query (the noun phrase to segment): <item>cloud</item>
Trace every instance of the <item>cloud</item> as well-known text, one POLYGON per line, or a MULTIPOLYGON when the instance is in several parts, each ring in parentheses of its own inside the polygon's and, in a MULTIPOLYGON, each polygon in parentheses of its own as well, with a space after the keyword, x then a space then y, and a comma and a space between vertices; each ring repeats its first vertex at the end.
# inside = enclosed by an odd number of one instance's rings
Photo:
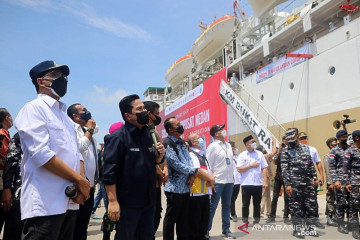
POLYGON ((55 4, 52 3, 51 0, 6 0, 7 2, 18 5, 22 7, 24 7, 39 10, 37 11, 47 12, 50 10, 55 8, 55 4))
POLYGON ((138 39, 147 41, 151 39, 151 35, 146 31, 140 27, 120 21, 119 19, 113 17, 103 16, 98 15, 94 8, 85 3, 78 2, 74 1, 67 1, 35 0, 5 0, 8 2, 23 7, 29 8, 38 11, 45 12, 49 12, 68 13, 79 18, 88 25, 102 30, 121 38, 138 39))
POLYGON ((93 98, 98 100, 99 102, 104 103, 119 103, 120 100, 124 97, 128 95, 129 95, 126 91, 122 89, 118 89, 118 90, 112 93, 109 93, 108 89, 100 87, 96 85, 93 86, 93 87, 95 94, 91 94, 93 98))

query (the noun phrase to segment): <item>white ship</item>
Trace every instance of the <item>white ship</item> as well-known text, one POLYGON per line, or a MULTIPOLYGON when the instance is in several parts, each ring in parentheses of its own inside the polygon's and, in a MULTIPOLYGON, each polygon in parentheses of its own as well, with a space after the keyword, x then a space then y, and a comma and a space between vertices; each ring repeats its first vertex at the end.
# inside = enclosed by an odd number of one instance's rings
MULTIPOLYGON (((195 41, 191 49, 191 54, 173 64, 165 75, 171 87, 166 86, 161 100, 165 109, 180 101, 185 101, 184 97, 224 68, 226 69, 225 81, 229 81, 234 72, 239 81, 237 85, 232 85, 234 91, 232 94, 260 125, 279 140, 284 133, 284 128, 295 127, 309 135, 309 144, 316 147, 321 155, 329 152, 324 142, 335 135, 337 128, 333 123, 337 120, 342 120, 345 113, 351 118, 360 121, 360 21, 358 8, 360 0, 328 0, 294 1, 274 0, 248 0, 254 12, 254 17, 247 17, 242 10, 238 1, 234 1, 234 15, 227 15, 214 21, 195 41), (297 6, 292 9, 279 10, 280 5, 297 6)), ((241 112, 223 96, 227 103, 227 129, 231 140, 235 141, 242 148, 242 138, 251 132, 247 120, 241 115, 245 110, 241 107, 241 112)), ((349 132, 360 128, 357 123, 347 125, 349 132)), ((211 97, 222 92, 219 87, 211 97)))

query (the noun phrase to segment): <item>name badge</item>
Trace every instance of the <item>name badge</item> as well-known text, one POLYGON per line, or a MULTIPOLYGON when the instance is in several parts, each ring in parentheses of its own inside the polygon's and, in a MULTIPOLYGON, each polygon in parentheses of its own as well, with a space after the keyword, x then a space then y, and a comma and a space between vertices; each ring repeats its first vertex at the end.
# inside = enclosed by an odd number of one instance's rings
POLYGON ((230 159, 228 158, 226 158, 226 164, 229 165, 230 165, 230 159))
POLYGON ((139 152, 140 151, 139 148, 130 148, 130 151, 133 152, 139 152))

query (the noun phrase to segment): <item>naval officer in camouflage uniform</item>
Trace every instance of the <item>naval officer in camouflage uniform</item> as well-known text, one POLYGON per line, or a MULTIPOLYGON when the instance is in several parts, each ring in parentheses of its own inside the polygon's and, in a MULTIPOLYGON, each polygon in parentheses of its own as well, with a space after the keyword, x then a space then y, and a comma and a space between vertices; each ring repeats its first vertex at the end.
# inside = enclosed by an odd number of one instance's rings
POLYGON ((286 133, 286 138, 288 141, 288 147, 283 150, 281 154, 281 166, 286 192, 290 197, 290 201, 289 205, 293 226, 294 228, 293 235, 298 238, 305 238, 305 233, 301 229, 301 219, 303 216, 302 209, 305 209, 305 217, 307 225, 307 230, 312 231, 311 233, 318 236, 316 232, 312 227, 315 223, 317 219, 317 205, 314 187, 317 183, 316 178, 317 174, 313 163, 311 157, 309 146, 301 144, 299 141, 298 133, 297 129, 289 129, 286 133))
POLYGON ((360 130, 357 130, 352 133, 354 144, 347 149, 344 154, 343 171, 343 176, 346 182, 346 188, 350 193, 350 203, 349 220, 350 225, 351 223, 352 232, 352 236, 356 239, 360 239, 359 226, 358 212, 360 211, 360 130))
POLYGON ((345 188, 345 179, 343 179, 343 168, 344 154, 348 147, 347 142, 348 134, 346 130, 340 130, 336 133, 336 137, 338 142, 337 146, 330 151, 329 158, 329 170, 331 179, 333 184, 335 188, 335 194, 336 198, 335 202, 336 214, 336 218, 338 225, 338 231, 341 233, 348 234, 348 229, 345 227, 344 216, 349 210, 349 197, 350 197, 349 193, 345 188))

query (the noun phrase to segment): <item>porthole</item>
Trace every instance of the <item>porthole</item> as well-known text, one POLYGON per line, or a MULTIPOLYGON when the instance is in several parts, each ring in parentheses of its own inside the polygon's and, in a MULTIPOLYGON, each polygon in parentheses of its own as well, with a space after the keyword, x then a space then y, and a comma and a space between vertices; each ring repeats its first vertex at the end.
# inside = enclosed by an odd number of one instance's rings
POLYGON ((294 89, 294 83, 292 81, 289 85, 289 89, 292 90, 294 89))
POLYGON ((334 75, 336 70, 334 66, 331 66, 329 69, 329 73, 330 75, 334 75))

